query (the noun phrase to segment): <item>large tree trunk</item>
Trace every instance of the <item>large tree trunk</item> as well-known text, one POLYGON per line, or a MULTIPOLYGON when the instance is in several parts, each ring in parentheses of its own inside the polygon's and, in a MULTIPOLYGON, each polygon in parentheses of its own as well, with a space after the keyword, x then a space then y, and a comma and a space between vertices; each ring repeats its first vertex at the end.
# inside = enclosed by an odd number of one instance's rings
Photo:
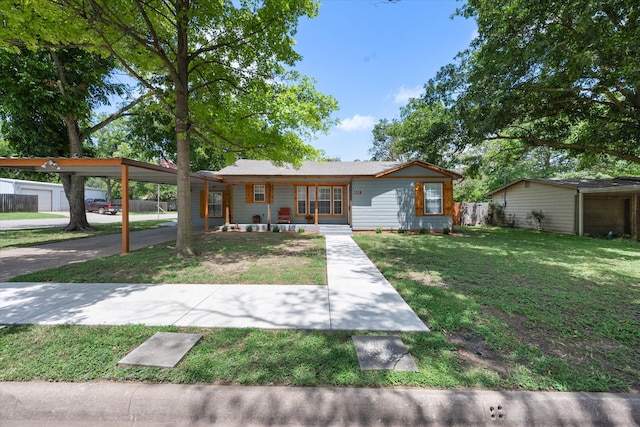
POLYGON ((189 0, 178 0, 176 4, 178 53, 177 57, 176 72, 173 77, 175 90, 176 102, 175 120, 177 143, 177 200, 178 218, 176 252, 177 256, 192 256, 197 254, 192 229, 190 185, 190 135, 189 112, 189 93, 188 88, 189 72, 188 68, 189 64, 187 32, 187 27, 189 0))
POLYGON ((60 175, 65 193, 69 201, 70 217, 69 224, 63 228, 63 231, 90 230, 96 230, 88 223, 84 206, 84 177, 62 172, 60 175))
MULTIPOLYGON (((62 229, 65 231, 86 230, 96 230, 87 221, 84 205, 85 192, 84 183, 84 177, 70 174, 60 173, 66 195, 69 201, 70 211, 70 220, 68 225, 62 229)), ((82 157, 83 151, 82 140, 77 122, 74 117, 65 117, 64 120, 66 126, 69 139, 71 156, 75 158, 82 157)))

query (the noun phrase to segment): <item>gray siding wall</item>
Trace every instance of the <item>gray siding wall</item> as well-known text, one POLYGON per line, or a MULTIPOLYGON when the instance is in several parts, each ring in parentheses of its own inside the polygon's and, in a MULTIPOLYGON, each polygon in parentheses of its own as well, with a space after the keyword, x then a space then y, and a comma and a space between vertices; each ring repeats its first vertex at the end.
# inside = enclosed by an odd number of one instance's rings
POLYGON ((415 179, 384 178, 376 179, 354 179, 352 185, 353 204, 352 208, 353 218, 352 230, 372 230, 380 227, 386 230, 402 228, 415 230, 423 227, 428 230, 440 231, 445 227, 452 228, 452 221, 450 216, 415 216, 415 179))
POLYGON ((570 188, 566 188, 533 182, 529 182, 528 189, 525 182, 520 182, 492 196, 493 202, 500 204, 505 200, 505 190, 506 192, 506 204, 505 211, 507 219, 514 218, 516 227, 523 228, 537 228, 536 224, 526 219, 527 215, 533 210, 541 210, 545 215, 543 230, 564 233, 575 233, 575 217, 576 191, 570 188))

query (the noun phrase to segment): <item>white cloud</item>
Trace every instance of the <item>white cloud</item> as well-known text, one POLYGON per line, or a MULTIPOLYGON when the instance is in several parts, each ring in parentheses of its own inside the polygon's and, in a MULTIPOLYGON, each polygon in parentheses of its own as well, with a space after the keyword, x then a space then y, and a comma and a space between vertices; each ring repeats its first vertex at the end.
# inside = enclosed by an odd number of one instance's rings
POLYGON ((423 86, 419 85, 421 86, 416 86, 412 88, 407 88, 403 86, 398 90, 394 98, 394 103, 399 104, 406 104, 410 98, 416 98, 421 95, 423 90, 423 86))
POLYGON ((375 121, 372 116, 362 116, 357 114, 352 117, 341 120, 337 127, 343 131, 350 132, 362 130, 366 130, 370 129, 374 127, 375 121))

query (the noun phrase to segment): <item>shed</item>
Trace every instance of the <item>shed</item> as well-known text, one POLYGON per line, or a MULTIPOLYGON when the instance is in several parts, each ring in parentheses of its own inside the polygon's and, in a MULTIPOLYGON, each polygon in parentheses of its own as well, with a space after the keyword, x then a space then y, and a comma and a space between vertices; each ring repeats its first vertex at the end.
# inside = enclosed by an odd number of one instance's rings
MULTIPOLYGON (((25 195, 34 195, 38 197, 38 212, 46 212, 69 211, 69 203, 64 191, 62 184, 25 180, 0 178, 0 194, 25 195)), ((105 191, 101 189, 89 187, 85 187, 85 196, 92 198, 105 198, 105 191)))
POLYGON ((535 229, 536 225, 526 218, 533 210, 544 212, 543 230, 554 232, 596 236, 603 236, 611 232, 615 235, 639 237, 640 221, 640 177, 620 177, 613 179, 590 179, 576 178, 554 179, 539 179, 523 178, 512 182, 489 193, 493 203, 503 206, 508 220, 513 222, 516 227, 535 229))

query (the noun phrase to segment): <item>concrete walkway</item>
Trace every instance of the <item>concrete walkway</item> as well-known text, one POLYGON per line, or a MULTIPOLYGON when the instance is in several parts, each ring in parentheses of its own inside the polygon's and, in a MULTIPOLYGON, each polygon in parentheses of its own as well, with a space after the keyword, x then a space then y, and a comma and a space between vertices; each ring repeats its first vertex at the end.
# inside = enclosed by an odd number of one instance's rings
MULTIPOLYGON (((80 284, 47 282, 41 283, 0 283, 0 324, 55 324, 110 325, 132 324, 281 329, 404 331, 429 332, 423 323, 349 236, 326 236, 328 286, 301 285, 169 284, 114 284, 110 283, 80 284)), ((1 251, 3 264, 7 263, 8 267, 2 274, 12 276, 26 265, 30 268, 58 265, 92 257, 108 255, 108 250, 118 244, 106 244, 102 235, 100 249, 88 249, 97 242, 87 244, 86 239, 38 248, 33 253, 24 248, 24 254, 8 256, 1 251)), ((146 243, 142 242, 142 233, 131 240, 139 245, 147 245, 152 241, 165 241, 175 230, 148 230, 146 243)))

